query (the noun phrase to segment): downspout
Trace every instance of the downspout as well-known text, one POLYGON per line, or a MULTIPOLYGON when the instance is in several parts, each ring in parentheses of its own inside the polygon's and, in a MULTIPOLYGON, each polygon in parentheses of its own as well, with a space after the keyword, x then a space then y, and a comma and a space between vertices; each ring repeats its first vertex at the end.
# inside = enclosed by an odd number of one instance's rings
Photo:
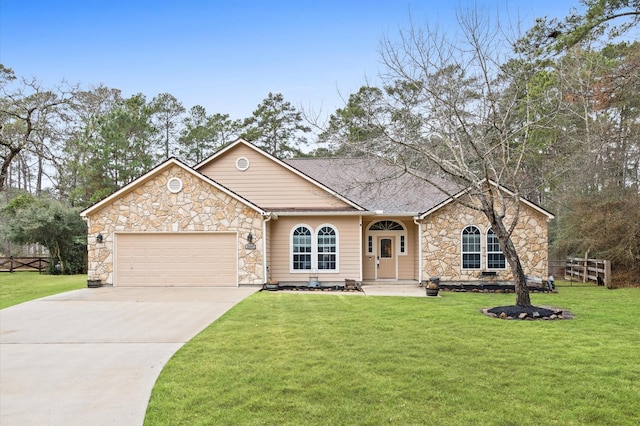
POLYGON ((422 222, 417 220, 417 215, 413 219, 414 224, 418 225, 418 245, 419 243, 418 251, 419 255, 417 260, 418 264, 418 276, 419 286, 422 287, 423 283, 423 277, 422 260, 423 256, 422 233, 422 222))
POLYGON ((363 259, 364 255, 363 248, 363 230, 362 215, 360 215, 359 218, 359 225, 360 235, 359 240, 360 248, 359 246, 360 259, 359 264, 360 262, 359 269, 360 269, 359 274, 359 282, 363 282, 363 259))
POLYGON ((263 242, 263 280, 266 285, 268 278, 267 252, 267 224, 272 218, 271 213, 264 213, 263 216, 262 232, 263 242))

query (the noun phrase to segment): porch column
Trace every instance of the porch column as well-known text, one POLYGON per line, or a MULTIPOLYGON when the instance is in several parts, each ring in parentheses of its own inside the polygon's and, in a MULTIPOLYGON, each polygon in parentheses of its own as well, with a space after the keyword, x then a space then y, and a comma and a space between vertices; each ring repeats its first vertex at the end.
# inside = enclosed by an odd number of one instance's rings
POLYGON ((423 258, 422 229, 422 223, 417 216, 413 218, 414 222, 418 227, 418 253, 417 258, 418 276, 419 286, 422 286, 423 276, 422 260, 423 258))

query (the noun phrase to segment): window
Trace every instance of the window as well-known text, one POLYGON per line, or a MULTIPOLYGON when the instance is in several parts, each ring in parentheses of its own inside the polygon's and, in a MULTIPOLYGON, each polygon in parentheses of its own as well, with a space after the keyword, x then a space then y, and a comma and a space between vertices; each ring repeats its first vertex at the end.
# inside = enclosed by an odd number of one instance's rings
POLYGON ((497 237, 493 230, 489 229, 487 232, 487 242, 486 240, 487 248, 487 269, 506 269, 506 261, 504 255, 502 251, 497 237))
POLYGON ((406 253, 405 244, 405 237, 406 236, 402 235, 400 237, 400 253, 406 253))
POLYGON ((331 226, 324 226, 318 231, 317 242, 317 262, 319 270, 336 270, 336 232, 331 226))
POLYGON ((367 252, 368 254, 372 254, 374 253, 373 246, 373 236, 371 235, 369 235, 367 239, 367 252))
POLYGON ((326 224, 319 227, 315 233, 312 228, 303 224, 295 226, 291 234, 291 272, 297 272, 312 271, 337 272, 339 268, 338 259, 338 232, 333 226, 326 224))
POLYGON ((292 240, 293 262, 293 270, 311 270, 311 265, 312 247, 311 230, 303 225, 295 229, 293 233, 292 240))
POLYGON ((394 221, 388 220, 384 220, 376 222, 372 225, 369 229, 373 231, 380 231, 380 230, 384 231, 388 230, 399 231, 403 231, 404 229, 402 225, 394 221))
POLYGON ((380 239, 380 258, 392 258, 393 256, 392 245, 392 239, 390 238, 384 238, 380 239))
POLYGON ((462 233, 462 269, 481 269, 481 235, 479 229, 474 226, 467 226, 462 233))

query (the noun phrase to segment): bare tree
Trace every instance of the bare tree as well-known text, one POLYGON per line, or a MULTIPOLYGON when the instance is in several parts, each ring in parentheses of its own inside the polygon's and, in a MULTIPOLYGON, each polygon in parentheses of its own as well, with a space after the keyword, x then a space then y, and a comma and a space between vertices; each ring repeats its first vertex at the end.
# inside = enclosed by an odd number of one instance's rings
MULTIPOLYGON (((50 140, 56 120, 65 120, 65 112, 74 93, 74 88, 67 88, 61 87, 54 90, 44 90, 36 80, 16 79, 14 72, 10 69, 0 65, 0 191, 6 190, 6 181, 10 167, 18 158, 23 151, 31 151, 37 155, 39 164, 45 159, 51 159, 52 155, 50 148, 52 144, 50 140)), ((37 174, 37 179, 41 179, 43 171, 41 167, 37 174)))
POLYGON ((535 105, 540 102, 548 103, 550 99, 537 99, 531 89, 531 83, 537 71, 524 57, 513 57, 510 41, 500 26, 474 11, 458 15, 459 33, 447 34, 427 24, 423 29, 412 23, 409 28, 400 32, 399 42, 386 38, 381 45, 381 54, 386 70, 381 76, 384 83, 384 107, 371 110, 382 111, 369 119, 381 130, 382 136, 373 141, 344 140, 362 151, 367 151, 371 144, 389 160, 424 179, 430 179, 411 170, 422 169, 421 162, 430 163, 430 168, 468 188, 464 195, 448 193, 455 201, 484 214, 496 235, 515 279, 517 306, 530 306, 530 300, 523 268, 511 236, 518 222, 521 188, 526 179, 525 164, 532 153, 531 140, 536 130, 546 126, 550 117, 535 105))

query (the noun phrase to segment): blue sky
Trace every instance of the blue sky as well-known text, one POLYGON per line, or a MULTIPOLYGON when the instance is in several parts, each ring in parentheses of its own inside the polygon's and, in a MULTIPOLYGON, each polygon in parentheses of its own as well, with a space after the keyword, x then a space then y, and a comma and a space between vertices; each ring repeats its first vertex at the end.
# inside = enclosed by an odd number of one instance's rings
MULTIPOLYGON (((53 86, 64 79, 86 87, 100 83, 123 91, 125 97, 142 91, 149 99, 160 93, 170 92, 188 108, 200 103, 210 113, 227 113, 233 118, 247 118, 269 92, 280 93, 296 107, 328 113, 343 105, 343 100, 365 83, 367 78, 374 81, 379 69, 379 42, 385 36, 394 37, 400 27, 406 26, 410 15, 415 23, 427 20, 446 27, 454 24, 456 8, 474 3, 442 0, 404 1, 386 0, 300 0, 296 1, 202 0, 76 0, 0 0, 0 62, 20 76, 37 78, 46 86, 53 86)), ((519 20, 526 29, 537 16, 564 17, 572 7, 579 7, 578 0, 494 0, 477 0, 474 4, 513 21, 519 20)))

